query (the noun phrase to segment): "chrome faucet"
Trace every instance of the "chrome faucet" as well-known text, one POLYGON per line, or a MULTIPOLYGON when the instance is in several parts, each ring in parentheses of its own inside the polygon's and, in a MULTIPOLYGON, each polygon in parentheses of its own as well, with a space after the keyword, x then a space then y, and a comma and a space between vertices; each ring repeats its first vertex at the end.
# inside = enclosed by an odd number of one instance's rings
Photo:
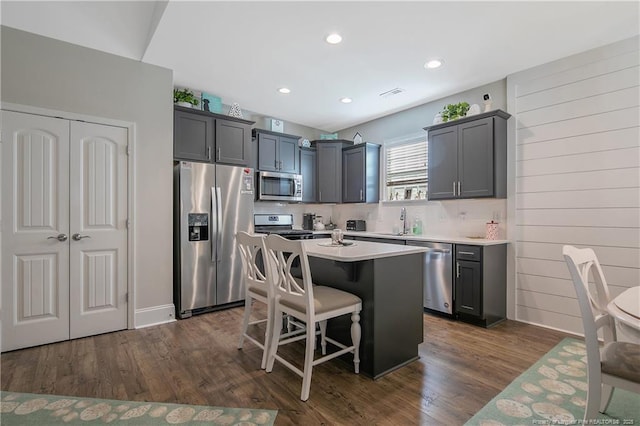
POLYGON ((402 229, 401 233, 404 235, 408 234, 407 219, 407 215, 405 206, 401 208, 401 213, 400 220, 403 222, 402 229))

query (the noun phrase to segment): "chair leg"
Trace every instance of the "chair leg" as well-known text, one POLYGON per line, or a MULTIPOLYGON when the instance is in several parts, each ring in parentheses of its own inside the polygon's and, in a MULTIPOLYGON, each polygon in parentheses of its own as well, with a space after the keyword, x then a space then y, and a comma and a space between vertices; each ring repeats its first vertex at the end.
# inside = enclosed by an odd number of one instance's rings
MULTIPOLYGON (((272 371, 275 359, 276 354, 278 349, 281 330, 281 326, 272 326, 272 332, 271 341, 269 345, 267 362, 266 367, 266 372, 268 373, 272 371)), ((274 319, 273 323, 278 325, 282 324, 282 320, 283 316, 282 312, 276 307, 274 307, 274 319)))
POLYGON ((267 318, 265 335, 264 342, 263 354, 261 364, 261 369, 265 369, 266 367, 269 351, 271 346, 271 342, 274 326, 273 320, 274 314, 273 309, 273 303, 269 302, 267 304, 267 318))
MULTIPOLYGON (((326 334, 327 322, 325 319, 324 321, 320 321, 319 324, 321 335, 321 347, 322 355, 326 355, 326 334)), ((315 340, 315 335, 314 337, 314 342, 315 340)))
POLYGON ((309 397, 313 365, 314 355, 314 341, 316 337, 315 332, 315 326, 310 326, 310 324, 307 324, 306 333, 306 342, 305 359, 303 372, 303 376, 301 396, 301 401, 307 401, 309 397))
POLYGON ((614 387, 609 385, 602 385, 601 392, 602 390, 600 405, 600 410, 598 410, 602 413, 605 413, 607 409, 612 398, 614 387))
POLYGON ((243 348, 244 337, 247 332, 252 306, 252 298, 247 295, 245 301, 245 305, 243 318, 242 327, 238 344, 238 348, 239 350, 243 348))
POLYGON ((291 333, 293 330, 293 326, 291 322, 291 318, 288 314, 286 318, 287 333, 291 333))
POLYGON ((601 375, 593 375, 597 377, 588 377, 588 386, 584 419, 584 424, 589 424, 589 421, 597 418, 598 411, 601 401, 601 375))
POLYGON ((352 342, 354 346, 354 365, 355 373, 359 375, 359 366, 360 362, 359 351, 361 336, 361 327, 359 323, 360 318, 359 311, 353 313, 351 317, 352 321, 351 330, 351 334, 352 342))

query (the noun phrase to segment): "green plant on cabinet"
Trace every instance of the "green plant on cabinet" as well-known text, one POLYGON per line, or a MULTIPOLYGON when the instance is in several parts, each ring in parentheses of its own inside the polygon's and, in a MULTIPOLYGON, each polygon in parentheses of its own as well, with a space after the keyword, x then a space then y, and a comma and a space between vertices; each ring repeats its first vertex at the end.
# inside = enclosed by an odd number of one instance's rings
POLYGON ((451 104, 445 105, 443 111, 440 113, 442 118, 443 122, 447 122, 453 120, 466 116, 467 111, 469 110, 470 106, 467 102, 462 102, 455 104, 451 104))
POLYGON ((190 90, 185 88, 180 90, 175 88, 173 93, 174 97, 174 103, 178 103, 182 102, 192 104, 190 105, 196 106, 199 104, 199 100, 195 96, 190 90))

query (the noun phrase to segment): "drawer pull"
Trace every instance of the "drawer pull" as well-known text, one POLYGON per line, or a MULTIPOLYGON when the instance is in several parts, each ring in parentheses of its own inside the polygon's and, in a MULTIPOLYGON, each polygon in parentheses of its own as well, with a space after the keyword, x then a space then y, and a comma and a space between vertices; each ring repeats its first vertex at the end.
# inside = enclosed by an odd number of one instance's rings
POLYGON ((459 251, 458 254, 465 255, 475 255, 475 253, 473 252, 463 251, 459 251))

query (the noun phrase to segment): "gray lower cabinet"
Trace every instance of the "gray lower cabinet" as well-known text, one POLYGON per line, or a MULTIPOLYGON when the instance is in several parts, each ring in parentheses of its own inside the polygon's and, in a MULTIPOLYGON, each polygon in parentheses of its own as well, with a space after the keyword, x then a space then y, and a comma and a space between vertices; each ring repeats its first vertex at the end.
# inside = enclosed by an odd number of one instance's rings
POLYGON ((175 106, 174 111, 174 160, 213 162, 224 164, 244 166, 250 166, 252 153, 250 136, 251 126, 254 122, 240 119, 231 118, 218 114, 175 106))
POLYGON ((312 148, 300 148, 300 171, 303 181, 302 202, 307 202, 312 203, 317 201, 317 157, 316 150, 312 148))
POLYGON ((431 200, 490 197, 502 198, 506 197, 506 156, 507 152, 506 123, 510 115, 499 109, 446 123, 439 124, 425 128, 428 132, 428 152, 429 156, 428 171, 428 198, 431 200))
POLYGON ((313 142, 317 153, 317 188, 318 194, 317 201, 321 203, 342 203, 342 148, 350 146, 354 144, 349 141, 340 140, 326 141, 322 140, 313 142))
POLYGON ((479 246, 455 244, 455 253, 456 265, 454 281, 454 303, 456 316, 461 320, 488 327, 506 318, 506 244, 479 246))
POLYGON ((369 143, 364 143, 342 149, 342 203, 377 203, 379 200, 379 179, 380 157, 380 145, 369 143))
POLYGON ((259 129, 253 129, 253 135, 257 143, 257 169, 264 171, 273 171, 300 174, 300 154, 298 142, 299 136, 283 134, 259 129))

